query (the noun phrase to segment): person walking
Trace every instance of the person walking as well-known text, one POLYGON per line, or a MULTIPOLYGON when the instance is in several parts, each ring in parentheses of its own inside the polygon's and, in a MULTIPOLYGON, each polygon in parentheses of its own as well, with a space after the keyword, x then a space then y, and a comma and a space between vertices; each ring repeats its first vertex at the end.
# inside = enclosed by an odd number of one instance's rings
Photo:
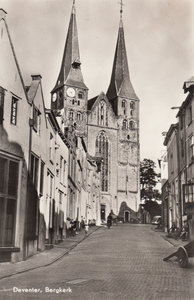
POLYGON ((89 225, 87 221, 85 224, 85 235, 88 236, 89 229, 89 225))
POLYGON ((110 212, 107 218, 107 226, 109 230, 112 224, 112 216, 110 212))

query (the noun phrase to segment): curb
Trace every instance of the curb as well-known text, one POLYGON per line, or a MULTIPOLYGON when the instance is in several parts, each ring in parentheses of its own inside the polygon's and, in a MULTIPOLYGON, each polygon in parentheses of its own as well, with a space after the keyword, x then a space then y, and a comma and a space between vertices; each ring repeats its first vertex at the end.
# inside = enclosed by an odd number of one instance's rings
POLYGON ((88 235, 83 237, 82 239, 75 243, 72 247, 65 251, 60 255, 49 262, 42 265, 37 266, 29 268, 19 271, 17 271, 13 273, 5 275, 1 277, 0 276, 0 280, 14 276, 19 274, 26 273, 26 272, 45 267, 52 265, 54 263, 59 260, 66 255, 73 249, 83 241, 91 235, 101 227, 97 227, 95 230, 90 233, 88 233, 88 235))

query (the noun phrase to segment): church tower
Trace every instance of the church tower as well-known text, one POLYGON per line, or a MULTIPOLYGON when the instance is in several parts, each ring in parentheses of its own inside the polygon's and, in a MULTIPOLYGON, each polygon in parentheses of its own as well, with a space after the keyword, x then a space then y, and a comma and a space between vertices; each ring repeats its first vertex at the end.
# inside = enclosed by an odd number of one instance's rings
POLYGON ((88 88, 84 83, 83 76, 81 70, 80 54, 79 51, 78 34, 76 21, 76 17, 75 0, 73 3, 70 19, 66 41, 60 70, 57 81, 55 86, 51 92, 51 109, 55 111, 56 114, 61 114, 65 126, 72 124, 74 124, 78 134, 82 135, 86 135, 87 110, 88 88))
POLYGON ((118 127, 118 182, 117 191, 118 201, 120 205, 125 202, 127 206, 136 211, 137 211, 139 203, 139 100, 135 92, 130 79, 124 33, 122 17, 122 5, 121 8, 121 14, 118 35, 110 84, 107 92, 107 96, 117 117, 118 127))

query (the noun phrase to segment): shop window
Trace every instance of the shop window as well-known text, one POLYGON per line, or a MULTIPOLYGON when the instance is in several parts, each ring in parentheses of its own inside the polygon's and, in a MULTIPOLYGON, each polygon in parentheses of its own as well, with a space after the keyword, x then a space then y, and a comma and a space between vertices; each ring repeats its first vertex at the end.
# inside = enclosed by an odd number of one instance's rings
POLYGON ((11 159, 10 158, 0 157, 0 170, 1 174, 0 187, 0 246, 14 246, 15 221, 16 216, 17 198, 18 186, 19 166, 19 162, 11 159))

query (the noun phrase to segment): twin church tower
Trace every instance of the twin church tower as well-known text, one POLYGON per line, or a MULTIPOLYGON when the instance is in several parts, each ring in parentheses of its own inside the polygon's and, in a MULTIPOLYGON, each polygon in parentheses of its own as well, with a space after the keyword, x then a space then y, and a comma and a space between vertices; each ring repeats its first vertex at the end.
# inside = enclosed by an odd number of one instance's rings
POLYGON ((140 200, 139 185, 139 100, 135 92, 131 82, 129 73, 122 18, 122 8, 115 54, 110 83, 106 94, 102 92, 97 96, 88 100, 88 87, 85 85, 81 68, 76 17, 75 3, 73 3, 64 51, 60 71, 56 83, 51 93, 51 108, 56 114, 60 114, 65 127, 67 127, 73 124, 77 135, 82 136, 87 146, 88 151, 91 156, 102 158, 101 173, 101 216, 106 209, 106 215, 112 209, 115 214, 119 214, 125 221, 129 221, 130 216, 133 212, 138 210, 140 200))

